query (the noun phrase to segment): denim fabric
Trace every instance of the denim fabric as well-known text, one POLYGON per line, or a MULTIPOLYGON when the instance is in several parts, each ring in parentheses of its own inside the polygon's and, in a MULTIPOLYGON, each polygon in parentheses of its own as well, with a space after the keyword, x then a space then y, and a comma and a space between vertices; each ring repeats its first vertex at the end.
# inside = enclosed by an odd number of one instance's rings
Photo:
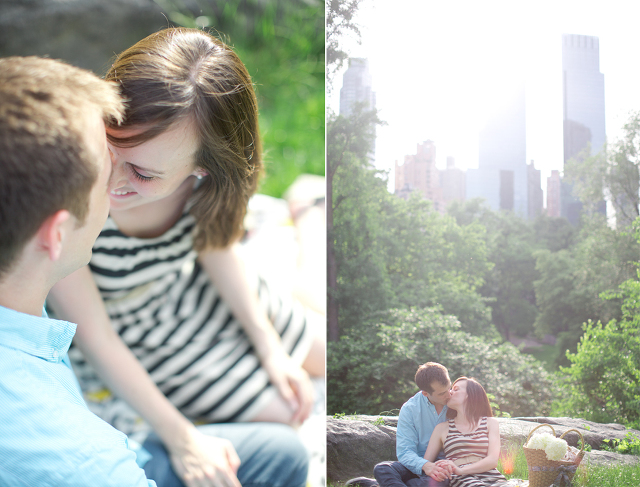
POLYGON ((419 476, 415 474, 399 462, 393 462, 389 461, 377 464, 374 468, 374 475, 380 486, 381 487, 446 487, 450 484, 448 479, 442 482, 437 481, 424 474, 419 476))
MULTIPOLYGON (((285 425, 270 423, 233 423, 199 426, 199 430, 206 434, 231 440, 240 458, 241 464, 237 475, 242 487, 302 487, 306 486, 308 467, 308 454, 293 429, 285 425)), ((166 450, 158 438, 153 434, 144 442, 143 446, 153 457, 145 464, 144 469, 148 478, 155 480, 158 487, 183 487, 183 484, 172 471, 166 450)))

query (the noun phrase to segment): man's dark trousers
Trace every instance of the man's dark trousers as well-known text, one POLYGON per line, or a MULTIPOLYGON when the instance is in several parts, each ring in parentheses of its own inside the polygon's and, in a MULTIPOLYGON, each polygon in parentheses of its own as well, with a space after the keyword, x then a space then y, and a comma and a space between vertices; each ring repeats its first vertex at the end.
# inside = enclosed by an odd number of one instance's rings
POLYGON ((450 484, 447 478, 444 482, 439 482, 425 474, 418 476, 408 469, 398 461, 388 461, 379 463, 374 468, 374 475, 380 487, 446 487, 450 484))

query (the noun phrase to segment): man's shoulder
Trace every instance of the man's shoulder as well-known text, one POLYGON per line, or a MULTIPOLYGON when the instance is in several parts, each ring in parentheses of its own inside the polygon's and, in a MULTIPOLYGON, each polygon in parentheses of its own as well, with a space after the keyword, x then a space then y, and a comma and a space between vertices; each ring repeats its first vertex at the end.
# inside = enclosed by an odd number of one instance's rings
MULTIPOLYGON (((81 485, 117 485, 117 482, 108 478, 112 470, 116 477, 124 472, 134 480, 136 476, 144 480, 144 475, 135 462, 135 453, 128 448, 126 436, 89 411, 74 383, 71 370, 63 363, 52 363, 16 350, 0 359, 0 464, 0 485, 81 485), (92 478, 101 471, 106 478, 92 478), (10 356, 13 360, 3 360, 10 356)), ((141 485, 132 481, 129 485, 141 485)))
POLYGON ((409 415, 412 416, 419 413, 422 399, 423 396, 421 391, 418 391, 415 395, 411 397, 402 405, 399 416, 405 416, 409 415))

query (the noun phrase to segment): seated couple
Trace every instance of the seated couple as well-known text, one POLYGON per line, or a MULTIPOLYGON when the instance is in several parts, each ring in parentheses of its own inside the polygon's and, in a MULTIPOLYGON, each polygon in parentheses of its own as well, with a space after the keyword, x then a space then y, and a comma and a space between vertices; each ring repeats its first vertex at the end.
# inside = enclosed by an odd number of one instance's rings
MULTIPOLYGON (((274 422, 211 424, 196 428, 146 378, 118 391, 136 401, 158 432, 136 447, 125 435, 88 410, 67 354, 76 330, 76 323, 48 318, 42 308, 53 285, 89 263, 94 243, 106 222, 110 207, 109 180, 125 181, 125 173, 134 178, 129 159, 120 161, 107 141, 105 125, 118 126, 118 121, 129 120, 116 83, 101 80, 91 73, 50 59, 13 57, 0 59, 0 485, 4 487, 101 487, 258 486, 303 487, 307 481, 308 461, 305 449, 292 427, 274 422)), ((190 156, 180 166, 183 176, 172 188, 197 185, 195 166, 190 156)), ((84 340, 91 338, 99 347, 110 349, 113 340, 109 330, 84 330, 84 340)), ((120 364, 124 374, 141 376, 140 366, 133 359, 120 364)), ((160 183, 146 183, 154 186, 144 194, 158 197, 160 183)), ((194 33, 196 44, 207 46, 204 34, 194 33)), ((90 285, 78 287, 75 298, 85 295, 90 285)), ((257 387, 272 397, 278 397, 272 387, 257 387)), ((210 52, 226 54, 222 49, 206 49, 210 52)), ((224 396, 211 399, 223 403, 224 396)), ((238 387, 231 387, 230 396, 238 387)))
POLYGON ((419 367, 414 380, 421 390, 406 402, 400 410, 397 428, 396 450, 398 461, 378 463, 374 469, 375 480, 361 477, 348 481, 347 485, 366 487, 446 487, 487 487, 501 484, 505 479, 496 468, 500 451, 499 423, 493 418, 488 398, 482 386, 474 379, 462 377, 451 384, 447 369, 440 364, 429 362, 419 367))

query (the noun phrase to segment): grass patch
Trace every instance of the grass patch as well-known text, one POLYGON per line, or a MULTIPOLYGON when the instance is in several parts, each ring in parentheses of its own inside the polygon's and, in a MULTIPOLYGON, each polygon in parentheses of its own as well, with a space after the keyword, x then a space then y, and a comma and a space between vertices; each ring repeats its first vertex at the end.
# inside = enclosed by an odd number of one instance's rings
POLYGON ((507 479, 515 478, 518 479, 528 479, 528 469, 525 455, 521 445, 513 445, 507 445, 506 448, 502 449, 500 455, 497 468, 507 479))
POLYGON ((573 484, 577 487, 638 487, 640 484, 640 465, 629 466, 619 465, 618 466, 604 467, 587 466, 578 469, 573 484))
MULTIPOLYGON (((572 483, 572 487, 636 487, 640 486, 640 465, 630 466, 621 465, 608 467, 600 467, 581 465, 577 471, 572 483)), ((504 474, 507 479, 515 478, 524 480, 528 479, 526 460, 521 449, 520 454, 516 454, 513 459, 513 463, 508 459, 504 459, 502 454, 497 468, 504 474)), ((345 483, 337 482, 328 482, 327 487, 342 487, 345 483)))

